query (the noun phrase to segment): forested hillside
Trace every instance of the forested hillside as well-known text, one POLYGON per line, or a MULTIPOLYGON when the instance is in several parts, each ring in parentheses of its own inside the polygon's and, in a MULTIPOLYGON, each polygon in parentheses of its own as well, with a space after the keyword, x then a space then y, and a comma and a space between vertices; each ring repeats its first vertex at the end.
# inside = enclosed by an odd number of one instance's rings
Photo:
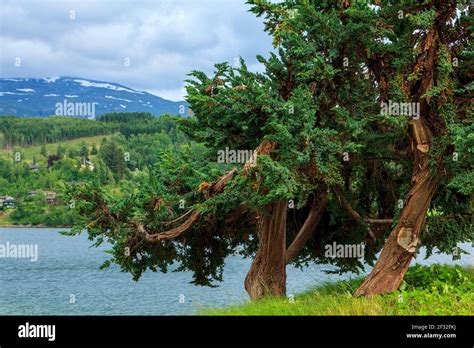
POLYGON ((147 178, 150 169, 162 165, 174 166, 174 161, 197 160, 205 155, 204 148, 188 139, 184 134, 177 129, 177 119, 166 115, 159 118, 147 113, 113 113, 100 116, 97 120, 87 120, 64 117, 36 118, 0 117, 0 137, 1 141, 0 158, 0 224, 6 225, 10 224, 60 226, 71 225, 76 216, 72 203, 62 197, 62 193, 67 186, 73 183, 94 183, 109 191, 120 192, 119 185, 133 179, 134 186, 147 178), (14 200, 13 205, 1 204, 8 196, 14 200))
POLYGON ((21 117, 5 116, 0 118, 0 146, 3 148, 11 148, 14 146, 22 146, 26 147, 31 146, 64 141, 84 137, 120 133, 127 137, 135 134, 168 132, 176 128, 171 116, 163 116, 158 118, 152 114, 146 113, 111 113, 98 116, 97 120, 91 120, 72 117, 57 116, 45 118, 21 117))

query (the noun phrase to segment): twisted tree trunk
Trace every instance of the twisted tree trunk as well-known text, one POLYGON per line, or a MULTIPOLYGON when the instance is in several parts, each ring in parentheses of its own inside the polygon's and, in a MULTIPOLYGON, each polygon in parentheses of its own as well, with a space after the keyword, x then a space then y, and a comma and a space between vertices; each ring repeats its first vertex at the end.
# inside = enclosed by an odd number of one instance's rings
POLYGON ((440 27, 453 12, 456 6, 451 6, 438 13, 438 20, 428 31, 420 45, 420 51, 412 70, 420 74, 419 78, 405 84, 405 91, 411 98, 420 102, 420 113, 423 117, 409 122, 409 127, 411 142, 411 153, 413 157, 413 166, 411 186, 398 222, 388 239, 374 268, 357 290, 354 295, 373 295, 393 291, 399 288, 401 282, 417 249, 419 239, 432 198, 436 191, 438 185, 440 168, 437 169, 437 173, 432 174, 429 165, 429 155, 433 133, 439 134, 446 130, 445 124, 437 116, 437 112, 430 104, 430 97, 425 93, 437 83, 436 64, 440 38, 440 27))
POLYGON ((412 187, 407 196, 404 206, 397 224, 389 236, 374 268, 354 294, 358 296, 363 295, 371 295, 394 291, 399 287, 402 280, 417 249, 419 239, 431 201, 437 187, 437 178, 431 174, 429 166, 428 157, 431 141, 431 135, 428 129, 421 120, 412 120, 410 124, 414 162, 414 167, 412 177, 412 187))
POLYGON ((311 237, 315 231, 317 227, 326 208, 328 200, 328 196, 326 186, 323 190, 315 199, 307 217, 303 225, 299 231, 295 238, 286 251, 286 263, 288 264, 292 262, 306 245, 308 241, 311 237))
POLYGON ((259 244, 257 252, 245 280, 245 288, 252 300, 256 300, 268 296, 274 296, 278 297, 286 295, 286 233, 287 205, 287 201, 281 201, 269 205, 265 215, 262 214, 259 218, 258 232, 259 244))

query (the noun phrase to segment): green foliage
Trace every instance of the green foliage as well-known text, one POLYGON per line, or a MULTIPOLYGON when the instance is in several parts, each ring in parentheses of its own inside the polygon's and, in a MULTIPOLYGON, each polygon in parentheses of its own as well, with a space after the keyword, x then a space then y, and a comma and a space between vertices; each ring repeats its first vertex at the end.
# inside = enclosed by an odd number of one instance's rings
POLYGON ((48 156, 47 152, 46 147, 44 144, 41 148, 40 154, 44 157, 47 157, 48 156))
POLYGON ((87 159, 89 155, 89 151, 87 146, 84 142, 84 145, 83 143, 79 152, 80 156, 85 159, 87 159))
MULTIPOLYGON (((2 223, 10 224, 60 226, 70 226, 76 224, 76 210, 69 208, 70 199, 59 200, 53 205, 47 205, 44 192, 49 191, 59 193, 66 187, 79 182, 89 182, 102 187, 111 192, 117 192, 115 187, 117 180, 123 180, 128 177, 136 179, 148 176, 148 167, 153 167, 162 152, 172 152, 188 139, 185 135, 177 131, 174 119, 165 117, 161 119, 145 114, 149 129, 144 130, 144 134, 139 134, 139 130, 128 138, 123 135, 109 136, 110 141, 103 141, 100 147, 90 141, 97 141, 97 138, 82 138, 65 142, 39 145, 36 149, 29 147, 16 147, 10 151, 6 150, 4 155, 0 154, 0 195, 10 195, 16 198, 17 206, 8 217, 0 216, 0 220, 6 218, 2 223), (125 163, 123 149, 130 152, 131 161, 125 163), (21 153, 21 161, 17 163, 10 153, 21 153), (40 169, 32 171, 28 166, 33 163, 37 163, 40 169), (93 167, 83 166, 85 157, 92 162, 93 167), (63 157, 55 155, 44 156, 44 154, 59 152, 63 157), (29 191, 36 191, 36 196, 28 196, 29 191)), ((99 121, 115 127, 118 121, 131 124, 123 124, 123 128, 132 127, 135 114, 131 113, 126 115, 109 115, 107 121, 99 121)), ((29 118, 11 118, 17 129, 26 129, 32 125, 29 118)), ((39 119, 39 125, 48 124, 53 132, 59 121, 53 117, 46 120, 39 119)), ((78 124, 72 122, 71 128, 63 131, 82 136, 81 132, 76 133, 73 127, 78 124)), ((98 121, 81 120, 90 124, 92 133, 98 121)), ((123 185, 125 192, 135 184, 129 182, 123 185)), ((1 125, 4 118, 0 118, 1 125)), ((192 149, 187 152, 193 154, 192 149)), ((202 146, 199 151, 203 152, 202 146)))
POLYGON ((66 117, 55 117, 40 118, 16 117, 4 116, 0 118, 0 133, 3 133, 5 138, 3 147, 12 146, 28 146, 39 145, 49 143, 54 143, 65 140, 88 136, 92 136, 102 134, 109 134, 116 130, 109 129, 103 124, 93 121, 76 118, 66 117))
POLYGON ((95 156, 96 154, 97 156, 98 152, 95 142, 92 146, 91 153, 91 155, 95 156))
POLYGON ((404 283, 401 287, 401 290, 411 290, 415 289, 426 290, 431 292, 446 293, 454 291, 463 292, 472 292, 474 289, 473 276, 472 272, 467 271, 460 266, 453 266, 437 264, 434 264, 429 266, 424 266, 418 265, 412 266, 404 279, 404 283))
POLYGON ((124 153, 120 147, 119 147, 115 141, 109 141, 102 145, 99 152, 99 156, 104 162, 114 175, 115 179, 121 179, 125 175, 126 171, 125 157, 124 153))
POLYGON ((32 146, 59 142, 77 138, 120 133, 127 137, 137 134, 152 134, 162 132, 169 133, 176 128, 173 116, 162 115, 158 117, 145 113, 109 113, 98 117, 97 120, 88 120, 84 119, 60 116, 55 116, 42 118, 34 117, 24 117, 2 116, 0 119, 0 138, 3 139, 0 145, 5 148, 16 146, 32 146))
POLYGON ((45 203, 44 197, 39 197, 41 198, 32 202, 21 204, 13 211, 9 217, 9 220, 12 221, 14 225, 25 225, 53 227, 66 226, 70 226, 77 222, 78 218, 66 205, 58 205, 50 206, 45 203))
MULTIPOLYGON (((122 270, 131 273, 136 281, 146 269, 165 272, 172 264, 179 271, 193 271, 195 275, 194 283, 212 285, 212 280, 222 278, 223 258, 232 252, 231 247, 227 245, 227 241, 214 234, 215 229, 204 221, 200 225, 201 230, 189 233, 175 241, 167 241, 157 244, 140 241, 135 233, 125 227, 132 221, 156 228, 161 227, 158 221, 174 218, 186 212, 200 196, 193 191, 202 181, 217 175, 217 169, 204 160, 205 151, 197 145, 182 144, 173 148, 175 152, 165 152, 166 147, 160 152, 157 161, 149 171, 134 177, 133 181, 124 180, 117 182, 113 191, 91 182, 66 187, 68 200, 77 199, 76 209, 79 215, 83 217, 82 221, 74 226, 71 234, 81 233, 87 224, 88 235, 98 246, 105 240, 112 244, 111 259, 105 263, 104 267, 113 262, 119 264, 122 270), (184 240, 189 247, 183 247, 184 240), (95 221, 91 225, 88 221, 95 221), (124 251, 129 250, 129 255, 124 251), (202 243, 206 243, 206 249, 202 243)), ((105 142, 102 147, 106 146, 111 142, 105 142)))
MULTIPOLYGON (((381 115, 381 102, 423 102, 422 120, 434 136, 429 151, 430 169, 439 186, 433 198, 431 211, 443 212, 428 217, 422 240, 430 253, 436 248, 452 254, 457 243, 472 238, 472 184, 473 159, 472 116, 472 8, 465 7, 468 1, 381 1, 377 8, 364 1, 347 2, 326 0, 284 1, 250 0, 250 11, 264 18, 265 31, 274 38, 275 49, 266 58, 258 56, 263 72, 252 72, 242 58, 237 66, 224 62, 215 64, 213 74, 192 70, 187 81, 187 100, 195 116, 177 121, 186 138, 172 126, 155 139, 163 148, 158 149, 150 137, 130 133, 136 128, 143 134, 155 120, 140 114, 132 128, 129 115, 106 115, 98 122, 110 126, 118 123, 120 146, 101 144, 101 158, 117 179, 124 177, 123 165, 117 166, 121 146, 131 154, 129 169, 138 168, 144 172, 121 184, 117 192, 93 185, 69 187, 68 196, 78 200, 83 221, 75 226, 74 234, 85 229, 96 244, 106 239, 113 244, 111 260, 137 279, 146 269, 166 271, 171 264, 178 264, 178 271, 192 271, 196 284, 209 285, 221 278, 225 257, 238 248, 244 256, 253 256, 258 239, 255 227, 270 203, 292 199, 297 202, 287 217, 287 242, 291 242, 304 223, 315 197, 323 190, 328 191, 328 204, 317 230, 294 262, 301 267, 311 262, 335 264, 340 272, 361 270, 365 263, 355 258, 329 258, 324 255, 325 244, 366 244, 364 262, 373 263, 390 229, 390 225, 378 229, 375 241, 370 238, 364 217, 397 220, 400 214, 399 200, 404 200, 412 185, 412 174, 417 164, 408 127, 410 118, 398 115, 381 115), (268 152, 257 157, 257 163, 243 171, 244 163, 215 164, 216 154, 223 149, 254 151, 262 143, 275 145, 268 152), (158 234, 183 224, 187 230, 172 240, 148 242, 146 232, 158 234), (205 191, 232 167, 235 174, 222 191, 212 196, 205 191), (362 218, 358 220, 341 203, 341 195, 362 218), (188 226, 185 222, 193 211, 201 216, 188 226), (200 144, 176 146, 175 139, 185 142, 190 139, 200 144), (453 57, 459 58, 459 67, 452 66, 453 57), (457 19, 456 5, 463 10, 457 19), (452 160, 454 152, 458 153, 458 161, 452 160), (430 56, 424 51, 433 46, 430 56), (426 79, 426 70, 434 73, 426 79), (132 251, 124 256, 125 247, 132 251)), ((160 118, 165 129, 173 118, 160 118)))

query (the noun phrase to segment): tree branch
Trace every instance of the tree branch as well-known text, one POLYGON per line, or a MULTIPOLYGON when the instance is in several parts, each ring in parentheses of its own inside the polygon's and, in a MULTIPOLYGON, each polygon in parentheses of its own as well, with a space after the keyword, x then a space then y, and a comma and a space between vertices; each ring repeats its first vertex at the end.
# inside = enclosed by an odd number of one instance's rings
MULTIPOLYGON (((362 218, 358 212, 354 210, 344 196, 339 190, 337 187, 333 187, 333 189, 341 204, 344 208, 351 216, 353 219, 359 222, 368 222, 367 220, 362 218)), ((369 225, 368 227, 368 232, 369 236, 374 240, 372 241, 376 241, 376 237, 372 230, 371 229, 369 225)))
POLYGON ((379 219, 365 218, 364 221, 371 224, 391 224, 393 223, 393 219, 379 219))
MULTIPOLYGON (((149 230, 144 224, 131 221, 130 224, 134 226, 139 234, 143 236, 144 239, 150 242, 158 242, 162 240, 172 239, 177 237, 186 231, 196 222, 200 219, 201 213, 193 209, 177 219, 162 223, 166 224, 170 224, 179 220, 190 214, 184 223, 172 229, 164 231, 149 230)), ((224 191, 225 187, 237 172, 237 168, 234 168, 212 184, 201 183, 198 190, 203 192, 206 199, 221 193, 224 191)), ((261 144, 257 147, 252 156, 245 164, 242 171, 243 175, 247 175, 251 168, 257 167, 257 155, 269 155, 276 148, 276 143, 270 140, 263 140, 261 144)))
POLYGON ((286 262, 287 264, 293 261, 301 251, 304 247, 309 239, 316 229, 319 223, 323 213, 326 207, 328 199, 327 193, 327 189, 323 189, 325 190, 319 195, 317 203, 316 200, 316 196, 315 196, 313 204, 303 225, 293 241, 286 251, 286 262))

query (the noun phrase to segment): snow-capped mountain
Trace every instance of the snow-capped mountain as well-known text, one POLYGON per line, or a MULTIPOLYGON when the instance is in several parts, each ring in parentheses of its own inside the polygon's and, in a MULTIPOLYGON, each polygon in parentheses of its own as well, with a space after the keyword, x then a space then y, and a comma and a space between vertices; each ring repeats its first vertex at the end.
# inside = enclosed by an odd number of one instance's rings
MULTIPOLYGON (((28 116, 75 115, 78 111, 93 110, 95 116, 110 112, 147 112, 157 115, 166 113, 177 115, 186 116, 188 111, 186 102, 173 102, 149 93, 132 89, 119 84, 72 77, 60 77, 56 78, 0 78, 0 115, 28 116)), ((90 111, 85 117, 93 118, 90 111)))

